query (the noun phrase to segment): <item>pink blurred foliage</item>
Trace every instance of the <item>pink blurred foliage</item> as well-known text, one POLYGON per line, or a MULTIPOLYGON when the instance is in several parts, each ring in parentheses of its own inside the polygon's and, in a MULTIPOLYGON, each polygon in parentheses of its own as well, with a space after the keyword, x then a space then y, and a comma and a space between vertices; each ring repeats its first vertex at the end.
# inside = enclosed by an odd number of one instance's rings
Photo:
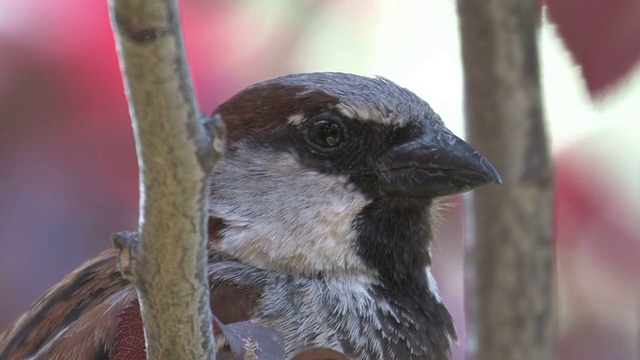
POLYGON ((548 13, 552 21, 557 25, 559 33, 576 61, 580 66, 588 89, 591 95, 595 97, 602 94, 625 78, 637 64, 640 59, 640 2, 636 0, 545 0, 548 7, 548 13))
POLYGON ((626 203, 624 190, 617 186, 617 176, 623 176, 603 160, 601 155, 589 149, 590 138, 567 150, 556 157, 556 229, 557 277, 560 309, 559 354, 561 359, 599 360, 604 359, 636 359, 640 354, 640 236, 640 225, 636 218, 640 205, 626 203))
POLYGON ((106 20, 106 6, 89 8, 89 2, 74 1, 4 3, 2 17, 5 22, 0 35, 0 105, 2 112, 0 139, 0 165, 4 171, 0 188, 1 199, 0 206, 0 285, 5 295, 0 298, 0 323, 6 324, 62 276, 86 259, 86 253, 108 246, 107 224, 117 222, 130 229, 135 223, 136 175, 135 158, 132 137, 127 128, 127 112, 112 41, 106 20), (134 215, 133 222, 118 214, 117 205, 122 213, 134 215))
POLYGON ((577 146, 556 157, 557 172, 556 177, 556 186, 557 196, 556 201, 557 237, 562 240, 557 246, 569 248, 580 246, 588 246, 614 270, 633 278, 640 273, 640 243, 639 244, 640 223, 626 224, 622 217, 627 209, 619 201, 614 177, 621 175, 607 169, 607 164, 597 164, 601 171, 593 172, 595 154, 586 158, 580 153, 576 153, 577 146))
MULTIPOLYGON (((4 328, 50 287, 83 262, 111 245, 110 236, 112 232, 137 228, 137 168, 133 138, 106 2, 77 0, 35 0, 0 4, 0 107, 2 114, 0 125, 0 231, 0 287, 5 295, 0 296, 0 330, 4 328)), ((238 50, 247 46, 236 38, 251 19, 245 19, 229 1, 214 2, 193 0, 181 2, 190 66, 201 111, 211 113, 215 106, 252 81, 274 75, 268 69, 258 67, 249 74, 235 69, 238 50)), ((287 53, 258 55, 263 61, 276 62, 287 53)))
MULTIPOLYGON (((588 139, 556 156, 557 177, 556 202, 556 244, 558 287, 560 310, 559 356, 564 359, 637 359, 640 355, 640 225, 637 221, 638 205, 630 203, 625 193, 632 189, 622 187, 617 178, 628 175, 613 167, 610 158, 603 152, 594 151, 592 145, 594 139, 588 139)), ((640 59, 640 2, 636 0, 545 0, 551 21, 557 26, 557 31, 580 68, 592 99, 599 99, 615 86, 621 83, 635 70, 640 59)))
MULTIPOLYGON (((137 228, 137 169, 133 139, 106 4, 102 1, 70 0, 30 0, 0 4, 0 187, 0 328, 0 332, 51 286, 80 264, 111 245, 109 237, 112 232, 137 228)), ((620 346, 620 338, 619 313, 601 311, 611 304, 622 312, 629 309, 624 297, 631 297, 640 272, 640 230, 617 220, 616 215, 625 208, 620 197, 610 196, 616 181, 587 159, 580 157, 580 147, 563 152, 557 162, 558 181, 556 210, 559 292, 574 311, 563 322, 560 343, 562 359, 600 359, 602 354, 613 354, 615 359, 634 359, 629 346, 620 346), (609 276, 603 279, 592 277, 594 269, 609 276)), ((268 44, 248 47, 254 25, 261 21, 260 13, 243 14, 234 1, 181 1, 189 61, 201 110, 209 114, 215 106, 249 83, 291 71, 288 60, 299 38, 294 23, 282 24, 268 44)), ((632 0, 611 0, 612 8, 593 12, 595 0, 547 0, 549 11, 584 72, 590 91, 598 93, 626 74, 638 57, 639 6, 632 0), (615 10, 627 6, 627 11, 615 10)), ((459 206, 443 214, 448 218, 435 249, 436 267, 445 300, 452 309, 463 340, 461 212, 459 206)), ((463 351, 456 347, 454 355, 461 359, 463 351)))
MULTIPOLYGON (((0 296, 0 329, 4 329, 50 287, 83 262, 111 245, 109 237, 114 231, 136 229, 138 189, 135 150, 106 1, 64 0, 31 0, 0 3, 0 107, 2 114, 0 125, 0 167, 3 171, 0 180, 0 287, 6 295, 0 296)), ((188 58, 201 111, 209 114, 220 103, 250 83, 286 72, 288 59, 297 38, 289 23, 271 28, 272 34, 260 34, 263 44, 256 41, 255 24, 259 24, 264 14, 245 11, 236 1, 180 1, 188 58)))

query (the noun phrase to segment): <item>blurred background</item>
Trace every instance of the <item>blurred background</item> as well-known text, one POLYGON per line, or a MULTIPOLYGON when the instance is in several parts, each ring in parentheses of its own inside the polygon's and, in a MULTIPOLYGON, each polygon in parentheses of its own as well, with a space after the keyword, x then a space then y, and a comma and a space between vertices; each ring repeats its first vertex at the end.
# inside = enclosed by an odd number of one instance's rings
MULTIPOLYGON (((0 333, 49 288, 84 261, 111 246, 110 237, 113 232, 137 228, 137 167, 133 139, 106 4, 104 0, 0 0, 0 333)), ((560 359, 640 359, 640 72, 635 65, 640 43, 640 6, 634 0, 614 0, 588 8, 599 1, 585 0, 579 4, 582 13, 572 9, 576 0, 554 0, 542 15, 540 52, 547 120, 557 170, 556 230, 558 329, 560 359)), ((450 0, 413 1, 409 0, 259 1, 186 0, 181 3, 188 55, 201 110, 209 113, 224 100, 253 82, 287 73, 330 70, 384 76, 412 90, 429 102, 454 132, 464 135, 461 65, 455 2, 450 0)), ((438 232, 434 252, 441 293, 454 316, 462 341, 454 350, 455 359, 462 359, 464 353, 462 204, 453 198, 438 232)))

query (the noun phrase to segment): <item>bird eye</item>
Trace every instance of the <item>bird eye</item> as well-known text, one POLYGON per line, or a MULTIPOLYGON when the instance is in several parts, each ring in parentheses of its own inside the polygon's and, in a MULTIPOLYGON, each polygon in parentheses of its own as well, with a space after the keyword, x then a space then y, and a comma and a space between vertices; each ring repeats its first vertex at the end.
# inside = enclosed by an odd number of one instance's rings
POLYGON ((312 122, 309 127, 307 133, 307 140, 311 142, 314 145, 326 149, 336 148, 344 142, 345 138, 345 129, 342 123, 336 120, 323 118, 312 122))

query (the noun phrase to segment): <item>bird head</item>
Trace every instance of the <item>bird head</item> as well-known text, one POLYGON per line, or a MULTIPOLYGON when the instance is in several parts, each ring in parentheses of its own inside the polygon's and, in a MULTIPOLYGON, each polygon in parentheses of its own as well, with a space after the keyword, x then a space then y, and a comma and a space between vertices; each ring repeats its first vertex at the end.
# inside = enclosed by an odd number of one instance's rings
POLYGON ((228 133, 228 148, 211 176, 211 199, 209 211, 215 229, 211 241, 212 250, 224 252, 250 265, 282 272, 307 276, 353 275, 397 280, 417 271, 424 275, 424 267, 429 264, 428 242, 431 235, 429 224, 430 208, 436 199, 461 193, 490 182, 501 182, 499 175, 490 163, 465 142, 447 129, 440 118, 427 103, 410 91, 384 78, 371 78, 341 73, 310 73, 285 76, 256 84, 239 93, 215 110, 226 122, 228 133))

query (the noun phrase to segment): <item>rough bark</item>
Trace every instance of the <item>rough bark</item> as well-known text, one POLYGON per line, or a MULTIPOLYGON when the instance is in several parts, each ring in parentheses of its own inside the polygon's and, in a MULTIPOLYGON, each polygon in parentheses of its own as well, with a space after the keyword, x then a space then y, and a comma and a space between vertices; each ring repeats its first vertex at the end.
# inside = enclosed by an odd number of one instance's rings
POLYGON ((465 107, 468 139, 501 173, 505 185, 484 187, 469 196, 467 238, 466 300, 467 308, 467 359, 491 360, 500 359, 553 359, 555 355, 552 267, 553 209, 553 175, 542 111, 537 44, 538 5, 536 0, 458 0, 465 82, 465 107))
POLYGON ((207 179, 223 143, 220 132, 214 131, 213 146, 201 122, 186 61, 177 2, 168 0, 110 0, 110 12, 128 99, 137 149, 140 174, 140 213, 138 234, 116 236, 116 245, 121 248, 121 272, 136 284, 144 326, 148 359, 215 359, 215 353, 206 269, 207 256, 206 241, 206 207, 208 190, 207 179))

